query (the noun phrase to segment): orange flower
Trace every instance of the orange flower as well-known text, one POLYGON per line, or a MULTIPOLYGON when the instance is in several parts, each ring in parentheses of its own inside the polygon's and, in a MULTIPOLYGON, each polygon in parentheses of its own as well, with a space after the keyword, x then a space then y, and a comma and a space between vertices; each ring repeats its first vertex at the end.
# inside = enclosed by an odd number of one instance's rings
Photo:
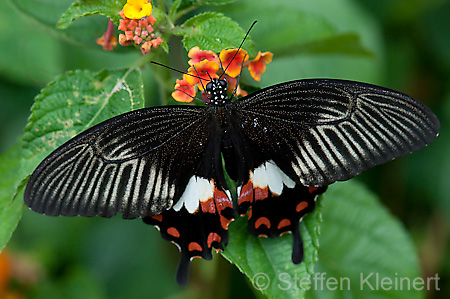
POLYGON ((124 6, 123 9, 123 13, 127 18, 132 19, 140 19, 146 16, 147 16, 151 15, 152 11, 152 5, 146 0, 127 0, 127 2, 124 6))
POLYGON ((253 79, 259 82, 261 78, 261 74, 265 73, 266 68, 266 64, 270 63, 272 61, 273 55, 271 52, 265 52, 261 54, 261 51, 259 51, 255 59, 251 60, 248 66, 249 71, 253 79))
POLYGON ((144 54, 146 54, 150 52, 151 50, 151 48, 156 48, 164 41, 159 37, 158 37, 155 39, 144 42, 141 46, 141 52, 144 54))
MULTIPOLYGON (((203 85, 207 84, 212 78, 218 78, 217 72, 220 66, 214 61, 203 60, 188 69, 188 76, 186 76, 186 80, 189 84, 193 86, 200 82, 199 76, 202 80, 203 85)), ((198 87, 200 90, 204 90, 202 84, 199 84, 198 87)))
POLYGON ((112 51, 117 44, 117 38, 114 34, 114 23, 110 20, 109 20, 106 32, 99 38, 96 41, 97 44, 102 46, 104 50, 112 51))
POLYGON ((191 66, 204 60, 213 61, 219 64, 219 62, 217 54, 212 51, 208 50, 204 51, 202 50, 197 46, 196 46, 189 50, 188 57, 191 58, 188 62, 191 66))
POLYGON ((190 67, 187 74, 183 74, 183 80, 177 80, 175 88, 176 90, 172 93, 172 97, 176 100, 182 102, 191 102, 195 94, 196 90, 201 90, 201 97, 205 103, 208 103, 210 100, 203 90, 204 86, 214 78, 219 78, 217 73, 220 67, 227 68, 225 73, 219 72, 220 76, 228 82, 228 93, 235 93, 236 96, 245 96, 249 94, 238 85, 238 81, 236 77, 241 73, 243 67, 249 67, 251 75, 255 80, 259 81, 262 73, 264 73, 267 64, 271 62, 273 54, 269 52, 261 53, 260 51, 255 59, 248 61, 248 53, 242 49, 234 49, 222 50, 218 56, 212 51, 204 51, 196 46, 191 49, 188 53, 190 67), (221 67, 218 63, 222 62, 221 67), (197 85, 197 89, 194 86, 197 85))
POLYGON ((189 76, 183 75, 183 80, 182 80, 177 79, 176 81, 175 90, 176 91, 172 92, 172 96, 176 101, 181 102, 189 102, 193 101, 195 94, 195 90, 194 86, 188 83, 186 79, 186 77, 190 77, 189 76))
POLYGON ((151 40, 152 44, 153 49, 154 48, 157 48, 163 41, 161 37, 157 37, 156 39, 151 40))
POLYGON ((120 19, 119 22, 118 30, 125 31, 129 30, 127 26, 130 20, 128 19, 120 19))
POLYGON ((237 49, 230 49, 226 50, 222 50, 220 53, 220 57, 223 67, 226 68, 226 74, 232 77, 237 77, 241 72, 242 64, 243 60, 244 62, 248 60, 248 54, 246 50, 240 49, 238 53, 237 54, 235 53, 239 50, 237 49))
POLYGON ((118 43, 117 38, 116 36, 108 36, 107 32, 106 34, 105 32, 101 37, 96 40, 96 43, 101 46, 102 46, 103 49, 108 51, 112 51, 117 44, 118 43))
POLYGON ((236 91, 235 95, 238 96, 245 96, 249 94, 244 90, 242 89, 241 88, 239 84, 236 88, 236 86, 237 82, 237 78, 229 77, 231 76, 226 76, 226 77, 228 84, 228 92, 233 93, 235 89, 237 90, 236 91))
POLYGON ((147 19, 147 20, 150 24, 151 25, 153 26, 155 23, 156 22, 156 18, 150 15, 149 15, 147 19))

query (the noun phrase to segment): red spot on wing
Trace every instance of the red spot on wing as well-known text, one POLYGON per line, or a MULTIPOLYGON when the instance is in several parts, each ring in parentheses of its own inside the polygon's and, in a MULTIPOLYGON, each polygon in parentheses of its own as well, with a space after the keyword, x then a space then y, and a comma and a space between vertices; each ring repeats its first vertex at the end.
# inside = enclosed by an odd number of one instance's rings
POLYGON ((312 194, 314 192, 319 189, 319 187, 315 187, 311 186, 313 187, 308 187, 308 192, 312 194))
POLYGON ((228 207, 233 208, 232 202, 231 201, 226 194, 226 193, 220 190, 216 189, 214 189, 214 198, 218 209, 221 211, 228 207))
POLYGON ((151 218, 159 222, 162 222, 163 216, 162 218, 162 214, 158 214, 158 215, 151 216, 151 218))
POLYGON ((224 217, 225 216, 220 216, 221 225, 223 229, 227 230, 229 225, 230 224, 232 220, 230 220, 224 217))
POLYGON ((283 228, 291 225, 291 221, 288 219, 284 219, 280 221, 277 228, 280 229, 282 229, 283 228))
POLYGON ((308 202, 304 201, 300 202, 296 207, 296 211, 299 212, 308 207, 308 202))
POLYGON ((271 225, 270 220, 267 218, 265 217, 261 217, 257 219, 255 223, 255 228, 258 229, 261 225, 265 225, 266 227, 270 229, 271 225))
POLYGON ((248 218, 249 220, 252 216, 252 207, 250 207, 249 210, 248 214, 248 218))
POLYGON ((174 227, 170 227, 167 229, 167 233, 172 236, 176 238, 179 238, 180 236, 180 234, 178 230, 174 227))
POLYGON ((254 189, 255 195, 255 201, 258 200, 262 200, 268 198, 269 194, 268 193, 268 188, 267 186, 263 188, 257 187, 254 189))
POLYGON ((239 205, 244 202, 252 202, 253 200, 253 184, 252 180, 249 180, 242 188, 239 195, 239 199, 238 203, 239 205))
POLYGON ((188 250, 191 251, 202 251, 202 249, 201 245, 196 242, 191 242, 188 246, 188 250))
POLYGON ((207 213, 209 213, 214 214, 216 211, 214 200, 213 198, 209 198, 207 201, 199 203, 201 204, 202 212, 207 213))
POLYGON ((229 224, 232 220, 233 219, 228 219, 222 215, 223 209, 224 211, 227 207, 233 209, 233 205, 231 200, 228 197, 225 192, 222 191, 217 189, 214 189, 213 196, 214 194, 214 198, 218 212, 219 212, 221 225, 223 229, 227 230, 229 224))
POLYGON ((213 247, 212 246, 213 241, 214 242, 218 242, 219 243, 221 242, 221 238, 219 234, 212 232, 208 235, 207 242, 209 248, 213 247))

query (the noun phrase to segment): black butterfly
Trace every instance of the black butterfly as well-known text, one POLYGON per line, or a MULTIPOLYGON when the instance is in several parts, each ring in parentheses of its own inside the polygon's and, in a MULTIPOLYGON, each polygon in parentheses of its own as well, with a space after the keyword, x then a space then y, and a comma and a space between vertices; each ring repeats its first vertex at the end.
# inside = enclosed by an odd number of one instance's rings
POLYGON ((420 149, 432 141, 438 134, 439 122, 433 113, 421 103, 402 93, 369 84, 342 80, 318 79, 299 80, 271 86, 235 101, 226 96, 227 84, 225 80, 213 79, 205 86, 210 102, 204 107, 186 106, 171 106, 147 108, 129 112, 100 123, 70 140, 56 150, 41 163, 31 176, 25 191, 25 202, 33 211, 49 215, 110 217, 119 214, 128 219, 141 217, 147 223, 159 228, 163 237, 177 244, 182 253, 176 280, 181 284, 187 283, 189 262, 193 257, 212 258, 211 249, 222 250, 228 241, 228 224, 235 218, 235 209, 239 214, 248 216, 248 230, 254 235, 276 237, 286 232, 292 232, 294 239, 292 258, 294 263, 300 263, 304 254, 299 229, 299 220, 314 208, 316 198, 333 182, 347 180, 374 166, 420 149), (224 175, 222 158, 229 176, 237 182, 237 203, 233 203, 224 175))

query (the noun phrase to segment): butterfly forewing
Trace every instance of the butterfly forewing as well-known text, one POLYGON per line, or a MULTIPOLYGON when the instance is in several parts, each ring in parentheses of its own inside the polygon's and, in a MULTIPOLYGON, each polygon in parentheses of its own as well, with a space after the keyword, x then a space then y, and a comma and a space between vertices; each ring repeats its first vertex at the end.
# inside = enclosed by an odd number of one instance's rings
POLYGON ((146 217, 157 214, 171 207, 181 195, 202 156, 208 143, 210 123, 204 108, 173 106, 137 110, 116 117, 98 125, 80 134, 66 143, 44 160, 31 176, 25 192, 25 203, 37 212, 50 215, 81 216, 98 216, 110 217, 120 212, 124 218, 146 217))
POLYGON ((234 111, 239 119, 243 131, 249 139, 260 147, 281 169, 292 177, 296 177, 304 186, 321 186, 328 185, 336 181, 347 180, 375 165, 383 163, 419 149, 429 143, 437 136, 439 129, 439 122, 432 112, 421 103, 404 94, 384 88, 367 84, 342 80, 312 79, 284 83, 260 90, 234 103, 234 111))

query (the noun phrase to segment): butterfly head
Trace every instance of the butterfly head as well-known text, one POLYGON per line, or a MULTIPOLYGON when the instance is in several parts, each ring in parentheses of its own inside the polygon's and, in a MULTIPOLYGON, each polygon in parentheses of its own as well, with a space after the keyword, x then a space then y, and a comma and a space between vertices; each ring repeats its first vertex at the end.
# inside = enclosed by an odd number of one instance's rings
POLYGON ((225 103, 228 99, 227 92, 228 82, 224 79, 213 79, 206 85, 205 89, 211 104, 220 106, 225 104, 225 103))

